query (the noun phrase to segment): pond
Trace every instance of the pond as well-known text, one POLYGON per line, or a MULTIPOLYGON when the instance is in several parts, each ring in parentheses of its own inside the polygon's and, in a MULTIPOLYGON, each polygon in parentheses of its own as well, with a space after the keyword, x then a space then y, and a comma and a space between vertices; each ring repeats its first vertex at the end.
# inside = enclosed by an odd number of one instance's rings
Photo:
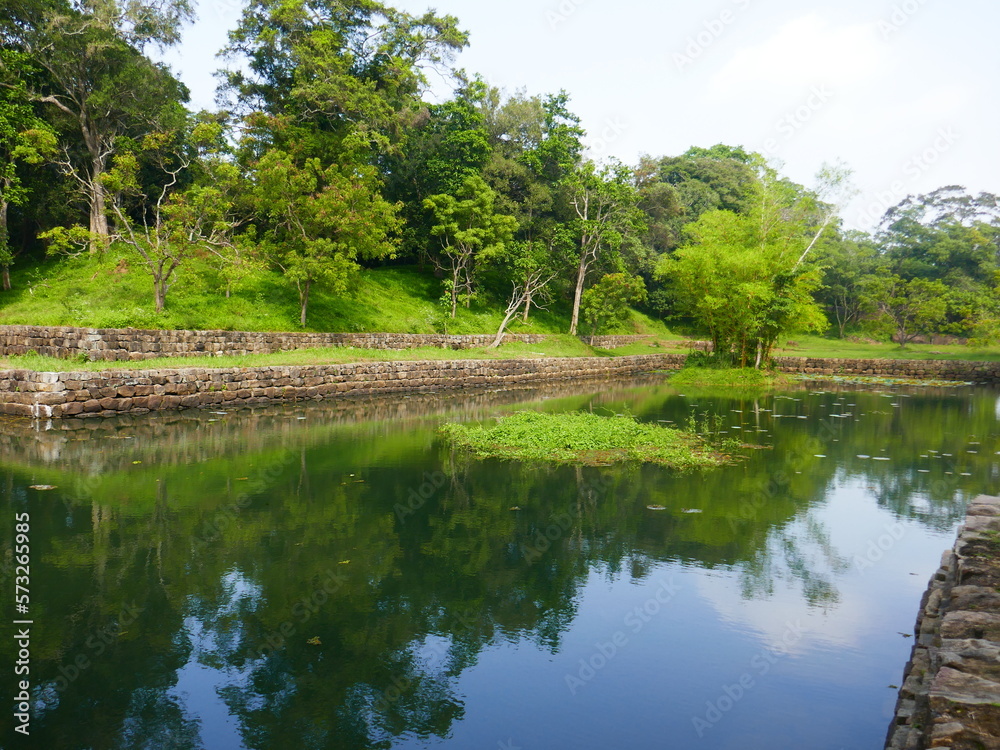
MULTIPOLYGON (((399 748, 578 750, 625 748, 861 750, 882 747, 909 649, 919 601, 971 498, 994 487, 998 476, 998 393, 973 387, 896 389, 809 384, 776 394, 676 391, 659 375, 616 383, 577 383, 501 392, 457 393, 58 423, 29 430, 26 422, 0 422, 0 483, 8 531, 16 513, 30 513, 32 734, 9 747, 72 748, 342 749, 399 748), (482 420, 519 408, 553 411, 592 409, 671 425, 705 413, 720 415, 723 430, 754 445, 736 465, 686 475, 651 466, 577 468, 470 460, 450 452, 436 434, 442 421, 482 420)), ((3 540, 3 591, 14 590, 9 532, 3 540)), ((6 665, 18 657, 9 638, 0 647, 6 665)))

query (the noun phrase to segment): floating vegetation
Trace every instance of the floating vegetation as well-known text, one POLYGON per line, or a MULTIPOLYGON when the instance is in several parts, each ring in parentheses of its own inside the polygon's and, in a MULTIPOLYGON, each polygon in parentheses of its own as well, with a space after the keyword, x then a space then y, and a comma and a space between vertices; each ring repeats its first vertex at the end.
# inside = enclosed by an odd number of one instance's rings
POLYGON ((452 423, 443 425, 440 429, 451 444, 480 458, 493 458, 593 465, 606 465, 623 462, 652 463, 679 469, 714 467, 732 462, 731 453, 741 445, 734 439, 720 439, 713 443, 693 430, 682 430, 641 422, 628 415, 604 416, 588 412, 553 414, 522 411, 498 419, 496 424, 486 426, 452 423))
MULTIPOLYGON (((830 381, 843 384, 858 384, 892 386, 944 387, 961 387, 975 385, 971 382, 934 379, 921 379, 897 377, 878 376, 842 375, 827 375, 802 373, 789 376, 794 379, 807 382, 822 381, 830 381)), ((895 394, 883 394, 887 398, 896 398, 895 394)))
POLYGON ((749 368, 724 368, 686 367, 670 376, 670 384, 676 386, 684 385, 689 386, 716 386, 742 388, 769 388, 785 385, 789 382, 785 376, 777 373, 749 368))

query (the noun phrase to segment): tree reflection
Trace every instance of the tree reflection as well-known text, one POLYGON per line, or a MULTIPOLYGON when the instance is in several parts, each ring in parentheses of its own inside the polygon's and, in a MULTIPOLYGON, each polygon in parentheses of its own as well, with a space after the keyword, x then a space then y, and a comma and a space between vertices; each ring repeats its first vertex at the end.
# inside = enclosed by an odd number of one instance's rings
POLYGON ((811 607, 837 606, 837 581, 849 565, 817 517, 832 486, 846 482, 865 483, 881 507, 939 530, 960 518, 966 501, 993 468, 995 404, 970 390, 915 393, 905 399, 864 392, 794 393, 781 398, 755 393, 678 394, 655 380, 640 386, 581 395, 569 388, 442 400, 436 397, 281 407, 221 415, 187 414, 156 420, 130 419, 35 433, 7 421, 0 425, 6 513, 30 506, 35 543, 33 616, 48 626, 36 630, 33 651, 38 710, 32 736, 44 747, 197 747, 206 740, 198 706, 178 691, 182 673, 206 684, 235 722, 247 748, 389 748, 400 736, 446 737, 465 712, 456 681, 492 645, 526 641, 556 653, 575 616, 581 587, 592 572, 642 581, 666 562, 737 571, 745 598, 768 598, 779 578, 793 581, 811 607), (682 422, 694 407, 724 416, 727 430, 760 447, 736 467, 690 475, 648 466, 589 468, 472 461, 449 452, 435 436, 443 405, 453 417, 484 418, 527 398, 536 409, 627 408, 639 418, 682 422), (46 496, 26 487, 41 483, 59 486, 46 496))

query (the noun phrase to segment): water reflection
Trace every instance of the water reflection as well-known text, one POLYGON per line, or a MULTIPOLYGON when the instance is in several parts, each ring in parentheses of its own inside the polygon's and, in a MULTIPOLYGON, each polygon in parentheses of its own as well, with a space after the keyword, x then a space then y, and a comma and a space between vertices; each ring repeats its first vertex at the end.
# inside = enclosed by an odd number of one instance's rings
MULTIPOLYGON (((740 665, 785 639, 789 620, 805 623, 792 653, 861 646, 873 602, 900 572, 872 562, 881 524, 904 523, 895 553, 903 566, 950 534, 970 496, 989 487, 997 472, 995 397, 972 389, 915 390, 907 393, 821 392, 816 385, 780 397, 727 392, 675 392, 655 376, 609 386, 569 384, 504 392, 421 396, 47 424, 0 422, 0 456, 6 517, 27 508, 32 516, 35 716, 32 739, 45 748, 384 748, 481 741, 492 748, 517 726, 527 747, 602 747, 587 701, 598 695, 636 709, 662 679, 645 671, 667 652, 674 664, 689 662, 685 680, 658 687, 669 710, 625 722, 613 713, 603 718, 648 747, 657 731, 681 732, 677 747, 722 747, 728 741, 724 721, 705 738, 692 732, 690 720, 740 665), (745 461, 723 470, 681 476, 655 467, 581 468, 470 461, 442 447, 434 429, 443 419, 482 419, 524 403, 539 409, 627 409, 640 418, 678 424, 706 411, 722 418, 721 429, 750 443, 745 461), (630 677, 569 692, 562 677, 620 630, 636 645, 616 662, 630 677), (632 633, 626 619, 641 590, 641 606, 673 575, 683 590, 648 627, 632 633), (504 685, 537 703, 537 719, 482 707, 482 697, 504 685), (826 623, 834 613, 847 613, 859 627, 833 635, 826 623), (552 690, 530 686, 512 664, 553 684, 552 690), (553 732, 578 744, 547 745, 539 739, 553 732)), ((781 746, 774 733, 742 747, 781 746)))

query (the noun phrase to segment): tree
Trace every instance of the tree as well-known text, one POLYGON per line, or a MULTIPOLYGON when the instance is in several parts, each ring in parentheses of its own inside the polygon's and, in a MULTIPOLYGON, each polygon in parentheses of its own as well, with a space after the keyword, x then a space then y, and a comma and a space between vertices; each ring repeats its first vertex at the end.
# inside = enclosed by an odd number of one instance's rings
POLYGON ((9 84, 0 88, 0 270, 3 290, 10 290, 10 267, 15 257, 9 241, 8 222, 8 208, 12 205, 23 205, 30 195, 19 173, 22 165, 39 164, 54 154, 57 146, 56 137, 49 125, 35 115, 26 88, 25 77, 31 66, 27 56, 14 50, 3 49, 0 53, 0 69, 5 77, 10 79, 9 84))
POLYGON ((266 225, 261 237, 274 260, 296 286, 299 296, 301 325, 305 327, 311 290, 315 284, 324 284, 337 294, 346 293, 352 275, 358 270, 358 259, 376 259, 390 257, 394 254, 397 242, 393 235, 399 231, 398 206, 385 201, 378 192, 379 182, 373 167, 331 165, 324 168, 317 158, 308 158, 300 165, 285 151, 273 150, 266 153, 252 173, 254 205, 266 225))
POLYGON ((516 241, 509 244, 501 260, 507 267, 513 290, 500 326, 491 347, 496 349, 500 344, 507 326, 519 311, 523 310, 522 322, 527 323, 529 313, 532 305, 539 306, 538 299, 543 296, 547 296, 547 287, 556 278, 558 271, 553 262, 554 255, 553 246, 559 239, 552 237, 548 247, 537 241, 516 241))
POLYGON ((570 334, 577 335, 582 296, 585 289, 588 272, 602 258, 609 261, 612 266, 622 266, 626 254, 637 249, 638 241, 646 229, 642 212, 638 207, 639 195, 631 181, 631 172, 622 165, 617 163, 601 168, 589 162, 569 178, 569 201, 575 214, 574 231, 579 241, 574 287, 570 334))
POLYGON ((344 163, 348 160, 371 164, 398 146, 420 115, 419 95, 427 85, 424 68, 444 65, 467 44, 467 36, 457 28, 457 20, 450 16, 438 17, 432 11, 416 17, 371 0, 253 0, 247 5, 224 53, 228 59, 244 63, 226 72, 224 89, 237 113, 246 117, 252 130, 251 147, 276 147, 301 158, 312 157, 344 163))
POLYGON ((622 273, 607 274, 597 283, 584 293, 581 305, 582 315, 590 331, 592 344, 594 335, 611 326, 624 323, 629 319, 631 306, 642 302, 646 296, 645 284, 641 278, 622 273))
POLYGON ((690 243, 660 261, 656 274, 665 281, 679 313, 690 317, 709 331, 716 355, 741 366, 761 367, 768 359, 780 334, 794 330, 821 330, 828 325, 812 294, 820 284, 819 273, 805 260, 831 219, 816 215, 814 198, 777 179, 775 172, 763 169, 754 187, 756 209, 743 215, 719 209, 705 213, 686 230, 690 243))
POLYGON ((237 167, 220 156, 216 148, 221 127, 212 123, 200 123, 193 127, 188 140, 168 132, 147 135, 139 152, 131 151, 116 155, 112 169, 102 177, 103 186, 117 197, 110 206, 117 224, 114 238, 137 252, 153 281, 155 312, 162 312, 166 303, 167 294, 175 282, 177 270, 198 250, 213 249, 217 251, 231 243, 231 237, 237 223, 231 214, 239 183, 237 167), (154 199, 147 196, 138 181, 141 156, 167 178, 154 199), (203 180, 181 190, 182 177, 197 158, 203 180), (132 197, 137 203, 130 212, 125 197, 132 197))
POLYGON ((879 313, 878 321, 892 330, 893 339, 903 347, 918 336, 933 333, 945 322, 948 304, 949 289, 939 280, 912 279, 907 281, 895 274, 888 276, 878 276, 870 278, 868 284, 868 293, 879 313))
POLYGON ((67 149, 62 163, 66 171, 78 182, 88 201, 90 233, 104 241, 109 235, 106 188, 100 177, 106 172, 120 137, 128 136, 140 140, 146 134, 161 129, 157 119, 166 106, 188 100, 187 89, 174 78, 166 67, 152 62, 142 51, 149 45, 164 47, 177 43, 181 25, 194 16, 188 0, 131 1, 107 0, 96 4, 85 0, 69 0, 24 13, 9 31, 16 44, 45 72, 44 81, 30 92, 35 100, 51 105, 78 128, 86 153, 86 160, 79 160, 67 149))
POLYGON ((424 203, 425 209, 432 213, 435 222, 430 233, 440 239, 441 251, 436 260, 439 269, 448 274, 446 285, 451 317, 455 319, 459 298, 468 305, 474 292, 476 262, 481 256, 499 256, 513 236, 518 223, 514 217, 496 213, 494 206, 496 195, 478 175, 472 175, 466 179, 457 195, 440 194, 426 199, 424 203))
POLYGON ((828 316, 836 323, 839 337, 843 339, 849 326, 857 325, 872 309, 872 301, 867 291, 868 280, 881 268, 882 262, 872 238, 864 232, 849 232, 842 236, 838 236, 818 249, 817 262, 823 269, 823 287, 817 294, 817 299, 825 308, 828 316))
POLYGON ((550 283, 557 281, 564 271, 574 243, 568 224, 573 218, 568 202, 568 178, 578 166, 584 133, 576 116, 567 109, 568 96, 563 92, 545 97, 527 97, 520 92, 504 101, 501 92, 490 88, 482 104, 484 121, 491 140, 492 154, 483 171, 484 180, 497 192, 498 210, 517 217, 517 242, 512 245, 502 263, 504 280, 513 284, 523 304, 522 322, 527 323, 533 305, 537 306, 537 297, 548 295, 550 283))
POLYGON ((420 119, 408 134, 399 151, 389 156, 384 162, 387 198, 402 202, 406 227, 403 243, 404 251, 425 260, 428 249, 433 243, 431 216, 424 207, 424 201, 433 195, 458 193, 466 177, 482 174, 493 150, 479 105, 487 92, 486 85, 477 80, 460 85, 451 101, 428 106, 420 119))
POLYGON ((991 329, 996 315, 996 287, 1000 264, 1000 198, 990 193, 970 194, 961 186, 947 186, 925 195, 909 196, 886 213, 875 236, 889 269, 904 280, 919 279, 943 282, 949 291, 947 317, 939 329, 983 339, 985 329, 991 329))

